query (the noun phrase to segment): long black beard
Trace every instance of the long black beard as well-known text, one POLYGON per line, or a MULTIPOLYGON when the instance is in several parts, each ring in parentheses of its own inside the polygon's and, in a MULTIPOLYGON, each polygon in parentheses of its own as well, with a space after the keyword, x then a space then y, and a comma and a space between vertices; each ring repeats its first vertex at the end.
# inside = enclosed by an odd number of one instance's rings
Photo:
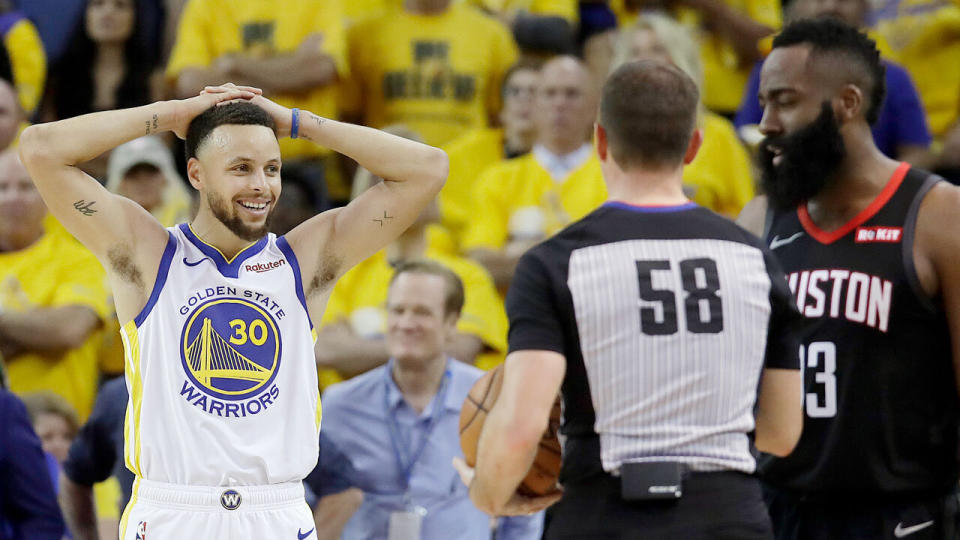
POLYGON ((244 240, 253 242, 262 238, 268 234, 275 207, 271 207, 263 226, 255 228, 245 225, 237 214, 232 215, 231 208, 222 197, 214 193, 208 192, 207 197, 208 205, 216 218, 238 237, 244 240))
POLYGON ((781 210, 791 209, 816 195, 836 180, 836 174, 846 155, 845 145, 830 103, 824 102, 820 115, 810 124, 790 134, 765 138, 759 147, 758 158, 762 173, 760 185, 771 207, 781 210), (782 151, 779 166, 773 166, 774 153, 768 149, 768 145, 776 146, 782 151))

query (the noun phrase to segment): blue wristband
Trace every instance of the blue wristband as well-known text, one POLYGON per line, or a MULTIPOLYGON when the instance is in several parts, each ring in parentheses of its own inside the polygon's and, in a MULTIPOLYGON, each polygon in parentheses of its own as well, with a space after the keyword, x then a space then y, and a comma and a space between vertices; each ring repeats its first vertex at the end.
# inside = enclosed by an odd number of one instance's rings
POLYGON ((299 124, 299 110, 300 109, 296 108, 291 109, 292 113, 292 120, 290 136, 293 140, 294 139, 298 138, 299 124))

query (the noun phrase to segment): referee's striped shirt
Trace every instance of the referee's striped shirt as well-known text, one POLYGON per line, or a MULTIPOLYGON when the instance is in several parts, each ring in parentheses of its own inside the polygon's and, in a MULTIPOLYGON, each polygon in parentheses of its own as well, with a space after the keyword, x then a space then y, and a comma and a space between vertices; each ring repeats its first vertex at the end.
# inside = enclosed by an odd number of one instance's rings
POLYGON ((748 433, 752 432, 759 380, 763 367, 798 369, 798 341, 790 329, 799 318, 780 267, 759 240, 726 219, 693 204, 669 207, 639 207, 618 203, 608 203, 522 256, 507 297, 510 350, 550 350, 564 354, 568 367, 563 385, 565 449, 563 479, 602 470, 616 474, 624 461, 679 461, 698 471, 729 470, 752 473, 756 466, 748 433))

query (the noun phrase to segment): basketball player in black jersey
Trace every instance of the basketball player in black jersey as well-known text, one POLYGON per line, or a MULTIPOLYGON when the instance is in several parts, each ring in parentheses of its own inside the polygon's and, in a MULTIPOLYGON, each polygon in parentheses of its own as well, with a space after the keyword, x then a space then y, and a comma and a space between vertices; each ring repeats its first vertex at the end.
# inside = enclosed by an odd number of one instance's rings
POLYGON ((761 72, 760 99, 764 112, 760 130, 767 136, 760 148, 764 193, 745 207, 739 222, 762 237, 783 265, 806 324, 800 353, 805 375, 805 424, 799 445, 789 457, 761 457, 759 470, 778 539, 955 538, 958 434, 957 362, 960 347, 960 190, 932 175, 885 157, 875 146, 869 130, 884 97, 884 71, 874 43, 856 29, 831 19, 794 22, 778 36, 761 72))

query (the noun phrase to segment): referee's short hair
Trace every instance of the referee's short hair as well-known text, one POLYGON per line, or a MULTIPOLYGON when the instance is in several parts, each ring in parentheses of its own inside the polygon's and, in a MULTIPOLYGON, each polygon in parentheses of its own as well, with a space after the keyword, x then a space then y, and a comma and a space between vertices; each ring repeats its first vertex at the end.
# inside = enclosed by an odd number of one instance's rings
POLYGON ((659 61, 643 60, 624 64, 612 73, 604 84, 600 106, 599 123, 606 133, 610 152, 615 162, 624 170, 638 167, 659 168, 676 167, 682 163, 696 123, 699 93, 696 83, 679 68, 659 61))
POLYGON ((432 275, 440 277, 445 281, 446 285, 444 304, 444 316, 452 314, 459 316, 463 308, 465 297, 464 287, 460 277, 446 266, 437 262, 424 259, 417 259, 403 262, 396 266, 389 284, 390 290, 399 276, 405 273, 411 273, 432 275))

